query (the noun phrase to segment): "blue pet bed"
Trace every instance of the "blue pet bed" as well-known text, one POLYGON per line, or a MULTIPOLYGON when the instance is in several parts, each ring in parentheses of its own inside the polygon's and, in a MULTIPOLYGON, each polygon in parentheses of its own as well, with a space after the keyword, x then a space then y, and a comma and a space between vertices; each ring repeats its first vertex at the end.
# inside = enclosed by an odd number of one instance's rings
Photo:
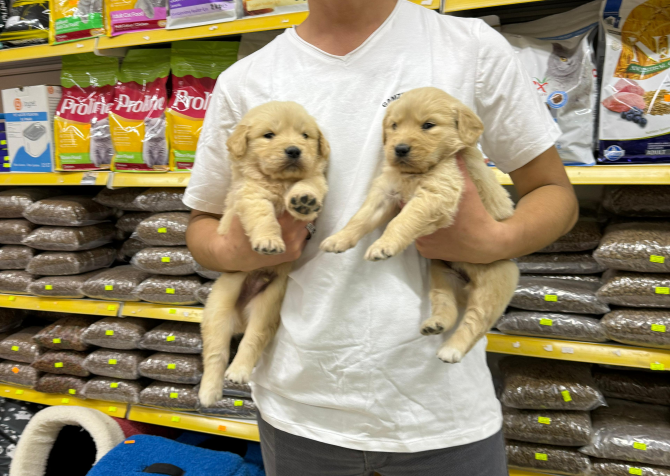
POLYGON ((93 468, 86 476, 121 476, 154 474, 172 476, 264 476, 259 444, 250 444, 245 458, 232 453, 215 451, 177 442, 165 438, 147 435, 136 435, 117 446, 106 454, 93 468))

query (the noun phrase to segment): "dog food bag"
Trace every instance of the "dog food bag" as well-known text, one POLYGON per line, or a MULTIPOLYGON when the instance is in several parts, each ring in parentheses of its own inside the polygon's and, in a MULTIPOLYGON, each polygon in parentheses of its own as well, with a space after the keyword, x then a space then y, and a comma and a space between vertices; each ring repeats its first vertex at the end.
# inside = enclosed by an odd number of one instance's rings
POLYGON ((140 377, 138 369, 140 362, 150 354, 140 350, 121 350, 99 349, 88 355, 84 363, 84 367, 92 374, 121 379, 135 380, 140 377))
POLYGON ((140 349, 140 342, 145 333, 155 326, 156 324, 153 320, 133 317, 106 317, 90 325, 83 334, 83 341, 89 344, 111 349, 125 350, 140 349))
POLYGON ((112 242, 116 234, 116 228, 110 223, 101 223, 101 224, 78 227, 61 227, 47 226, 41 227, 35 230, 23 240, 22 244, 41 250, 64 251, 79 251, 93 249, 112 242))
POLYGON ((643 464, 621 461, 603 459, 591 458, 592 466, 592 476, 620 476, 641 475, 648 476, 670 476, 670 468, 652 465, 643 464))
POLYGON ((600 264, 609 268, 630 271, 658 273, 670 273, 670 222, 634 222, 613 224, 607 227, 600 245, 594 253, 594 257, 600 264))
POLYGON ((26 267, 26 271, 34 274, 58 276, 80 274, 99 269, 109 267, 113 262, 117 252, 111 247, 102 247, 91 250, 74 252, 44 252, 32 258, 26 267))
POLYGON ((496 328, 504 334, 544 337, 551 337, 588 342, 606 342, 608 338, 598 318, 583 315, 530 311, 522 311, 509 309, 496 324, 496 328))
POLYGON ((148 357, 139 364, 139 372, 141 376, 160 381, 173 383, 192 384, 194 385, 199 383, 202 377, 203 369, 202 357, 198 355, 178 354, 158 352, 148 357))
POLYGON ((57 44, 105 35, 102 0, 51 0, 50 21, 51 35, 53 39, 53 44, 57 44))
MULTIPOLYGON (((112 167, 114 171, 131 172, 168 171, 168 146, 166 135, 165 111, 168 99, 166 85, 170 68, 170 49, 136 49, 128 52, 123 62, 115 90, 114 103, 109 116, 112 140, 115 152, 112 167)), ((151 0, 138 0, 147 3, 151 0)))
POLYGON ((49 198, 38 201, 26 208, 23 214, 25 218, 34 223, 43 225, 62 226, 84 226, 96 224, 110 219, 114 215, 114 210, 97 203, 88 197, 78 196, 62 196, 55 198, 49 198))
POLYGON ((107 300, 134 301, 138 300, 133 294, 135 289, 139 284, 150 276, 150 273, 139 270, 131 266, 120 266, 104 270, 87 280, 82 286, 81 290, 83 294, 91 298, 107 300))
POLYGON ((105 206, 131 212, 137 212, 142 210, 138 206, 134 204, 134 200, 147 188, 127 187, 126 188, 114 189, 103 188, 93 199, 95 201, 105 206))
POLYGON ((23 218, 23 214, 26 209, 34 203, 45 198, 51 197, 58 194, 58 190, 53 190, 48 187, 40 188, 23 187, 23 188, 12 189, 0 191, 0 218, 23 218))
POLYGON ((570 11, 529 22, 502 26, 502 33, 515 50, 533 82, 537 92, 546 103, 547 109, 559 127, 562 133, 556 145, 563 162, 568 165, 594 165, 593 145, 597 90, 597 79, 595 57, 592 42, 597 30, 599 13, 599 3, 594 1, 570 11))
POLYGON ((225 418, 257 419, 257 408, 253 400, 245 398, 224 397, 212 406, 208 407, 199 406, 197 411, 201 414, 225 418))
POLYGON ((73 315, 59 319, 36 334, 33 338, 33 341, 44 347, 52 349, 86 351, 91 347, 83 341, 83 337, 84 333, 89 326, 99 319, 95 316, 77 315, 73 315))
POLYGON ((589 458, 581 453, 575 448, 563 446, 556 446, 508 440, 506 444, 507 461, 510 468, 515 468, 529 470, 537 470, 545 473, 580 476, 591 476, 591 463, 589 458))
POLYGON ((594 249, 598 246, 602 237, 600 226, 596 221, 588 220, 579 220, 571 231, 561 237, 553 243, 539 251, 539 253, 573 252, 586 251, 594 249))
POLYGON ((134 380, 116 379, 108 377, 93 376, 86 384, 83 390, 83 394, 87 399, 91 399, 121 403, 140 404, 140 393, 146 386, 145 380, 134 380))
POLYGON ((667 70, 670 60, 667 54, 668 45, 664 40, 670 33, 670 26, 662 13, 668 10, 668 0, 623 0, 615 2, 603 2, 602 21, 606 42, 600 101, 599 130, 600 148, 599 161, 606 163, 670 163, 670 77, 667 70))
POLYGON ((26 269, 32 259, 37 253, 35 250, 29 247, 20 245, 5 245, 0 247, 0 269, 7 269, 11 270, 18 269, 26 269))
MULTIPOLYGON (((189 170, 193 167, 195 153, 206 111, 209 105, 218 76, 236 61, 240 42, 205 41, 173 42, 171 61, 173 91, 166 113, 170 146, 170 170, 189 170)), ((181 0, 171 0, 171 18, 181 10, 190 11, 205 8, 210 12, 210 0, 198 0, 194 2, 181 0), (185 7, 173 9, 174 4, 184 5, 185 7), (196 5, 200 1, 204 5, 196 5)), ((217 9, 216 13, 207 13, 203 18, 216 23, 216 17, 226 11, 217 9)), ((218 2, 232 7, 233 1, 218 2)), ((187 17, 182 20, 189 21, 187 17)))
POLYGON ((39 379, 43 374, 29 364, 15 361, 7 360, 0 362, 0 382, 31 388, 33 389, 39 379))
POLYGON ((544 278, 532 278, 521 276, 515 293, 511 301, 510 306, 525 310, 587 314, 602 314, 609 311, 609 307, 595 296, 599 287, 598 283, 582 282, 544 278))
POLYGON ((556 279, 561 280, 573 281, 594 283, 598 284, 602 284, 602 279, 600 275, 562 275, 540 274, 526 274, 525 277, 532 278, 556 279))
POLYGON ((619 309, 606 314, 600 322, 609 338, 618 342, 646 347, 670 349, 670 315, 667 310, 635 309, 619 309))
POLYGON ((194 275, 190 276, 173 276, 157 275, 149 278, 142 282, 135 290, 135 296, 141 300, 154 303, 165 304, 189 305, 197 303, 195 293, 202 283, 200 278, 194 275))
POLYGON ((670 186, 658 185, 659 186, 649 185, 640 186, 632 185, 624 186, 605 186, 603 196, 603 207, 609 212, 619 216, 651 218, 660 217, 670 217, 670 186))
POLYGON ((0 342, 0 358, 19 362, 32 363, 42 354, 47 351, 34 342, 33 338, 42 328, 38 326, 32 326, 20 330, 8 336, 0 342))
POLYGON ((623 400, 609 399, 608 407, 599 409, 592 413, 593 427, 594 432, 590 444, 580 449, 582 453, 594 457, 670 466, 670 408, 665 406, 636 403, 623 400))
POLYGON ((236 19, 236 5, 235 0, 197 0, 194 2, 187 2, 183 0, 169 0, 169 11, 167 23, 167 29, 174 29, 205 25, 215 23, 230 21, 236 19))
POLYGON ((150 245, 157 246, 173 246, 186 245, 186 232, 189 222, 189 212, 165 212, 153 215, 140 223, 137 227, 135 231, 137 238, 150 245))
POLYGON ((151 246, 137 239, 129 238, 128 240, 124 241, 120 248, 118 249, 116 259, 121 262, 125 263, 130 261, 133 256, 138 252, 151 246))
POLYGON ((195 297, 201 304, 205 305, 209 296, 211 292, 214 281, 208 281, 202 285, 196 290, 195 297))
POLYGON ((82 298, 85 296, 82 290, 82 286, 86 281, 101 271, 97 270, 91 272, 79 275, 61 276, 54 276, 44 277, 34 280, 28 287, 28 293, 39 296, 48 297, 69 298, 73 299, 82 298))
POLYGON ((665 375, 653 372, 630 370, 615 370, 603 367, 599 367, 594 373, 594 377, 598 386, 606 397, 660 405, 670 406, 670 381, 665 375))
POLYGON ((9 17, 0 36, 0 42, 9 44, 13 46, 23 46, 47 43, 49 38, 49 1, 45 0, 11 0, 9 12, 9 17))
POLYGON ((138 195, 134 202, 137 207, 144 211, 156 212, 179 211, 191 211, 183 202, 184 192, 184 188, 150 188, 138 195))
POLYGON ((85 368, 84 363, 87 356, 85 352, 70 350, 49 350, 33 362, 32 367, 37 370, 44 372, 56 374, 64 374, 82 377, 88 377, 91 373, 85 368))
POLYGON ((196 261, 195 267, 195 271, 196 273, 204 278, 211 280, 215 280, 219 278, 220 277, 222 273, 220 272, 210 270, 204 267, 198 263, 196 261))
POLYGON ((146 248, 136 253, 132 259, 131 264, 138 269, 151 273, 178 276, 192 275, 195 271, 195 261, 190 252, 185 245, 178 247, 154 247, 146 248))
POLYGON ((240 0, 241 6, 238 17, 247 16, 257 16, 278 15, 306 11, 308 10, 307 0, 240 0))
POLYGON ((506 438, 510 439, 535 443, 568 446, 582 446, 589 443, 592 431, 591 419, 589 412, 569 411, 522 410, 510 408, 503 408, 503 431, 506 438))
POLYGON ((28 287, 36 278, 35 276, 23 270, 6 270, 4 271, 0 271, 0 293, 17 294, 29 294, 28 287))
POLYGON ((196 410, 198 406, 198 401, 197 390, 195 390, 193 385, 182 384, 166 383, 155 381, 143 390, 140 394, 140 404, 177 410, 196 410))
MULTIPOLYGON (((251 399, 252 397, 251 389, 249 384, 241 384, 232 382, 228 379, 224 380, 223 396, 251 399)), ((232 362, 234 356, 231 347, 231 357, 230 361, 232 362)))
POLYGON ((138 225, 144 220, 154 215, 150 212, 132 212, 130 213, 126 213, 117 220, 115 224, 116 228, 121 231, 128 233, 133 233, 138 225))
POLYGON ((140 348, 164 352, 184 354, 201 354, 203 344, 199 325, 195 323, 191 323, 175 321, 168 321, 162 323, 153 329, 144 334, 140 342, 140 348))
MULTIPOLYGON (((117 80, 119 65, 117 57, 98 56, 92 53, 64 56, 61 76, 62 96, 56 112, 54 123, 56 170, 79 171, 109 169, 113 153, 108 116, 114 97, 114 86, 117 80)), ((92 0, 74 0, 74 8, 85 2, 90 4, 92 0)), ((61 4, 73 5, 71 1, 53 0, 54 4, 61 4)))
POLYGON ((583 252, 579 253, 537 253, 520 257, 515 260, 521 273, 537 273, 541 274, 545 273, 566 274, 593 274, 603 272, 606 268, 595 261, 591 252, 583 252))
POLYGON ((160 29, 165 28, 167 21, 167 0, 104 0, 105 11, 107 12, 106 23, 107 34, 110 36, 116 36, 120 34, 131 32, 141 32, 156 29, 160 29))
POLYGON ((25 219, 2 219, 0 222, 0 243, 3 244, 15 244, 13 245, 21 244, 22 240, 28 236, 36 227, 36 225, 25 219))
POLYGON ((655 274, 623 272, 611 270, 604 275, 605 284, 598 290, 597 295, 600 300, 609 304, 634 307, 655 307, 670 308, 670 274, 655 274))
POLYGON ((589 411, 606 404, 604 397, 596 385, 591 373, 590 364, 512 356, 502 359, 499 364, 503 379, 502 403, 508 407, 520 409, 549 410, 568 410, 589 411))
POLYGON ((85 398, 83 392, 87 379, 80 377, 67 375, 45 374, 37 382, 34 389, 37 391, 50 394, 70 395, 79 398, 85 398))

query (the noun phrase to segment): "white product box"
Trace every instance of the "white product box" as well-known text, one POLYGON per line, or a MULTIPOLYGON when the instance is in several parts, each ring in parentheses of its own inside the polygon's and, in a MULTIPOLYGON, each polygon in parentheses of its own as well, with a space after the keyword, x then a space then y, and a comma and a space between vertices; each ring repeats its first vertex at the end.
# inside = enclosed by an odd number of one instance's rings
POLYGON ((8 154, 2 166, 2 172, 50 172, 54 170, 53 124, 55 112, 61 97, 61 86, 51 86, 43 85, 3 90, 2 99, 5 114, 8 154))

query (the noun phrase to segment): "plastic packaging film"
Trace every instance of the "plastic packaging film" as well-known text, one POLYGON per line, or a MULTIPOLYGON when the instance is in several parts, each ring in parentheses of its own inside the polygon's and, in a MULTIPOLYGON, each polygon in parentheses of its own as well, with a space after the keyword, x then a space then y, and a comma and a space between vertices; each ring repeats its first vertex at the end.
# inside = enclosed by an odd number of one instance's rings
POLYGON ((83 341, 88 344, 110 349, 125 350, 139 349, 141 340, 144 334, 157 324, 156 322, 150 319, 130 317, 123 318, 119 317, 106 317, 90 325, 84 332, 82 337, 83 341))
POLYGON ((90 372, 84 367, 84 362, 88 354, 84 352, 69 350, 50 350, 38 357, 32 365, 34 369, 44 372, 56 374, 64 374, 85 377, 90 376, 90 372))
POLYGON ((89 354, 84 363, 84 367, 92 374, 120 379, 135 380, 140 377, 138 368, 141 361, 145 359, 150 353, 138 350, 121 350, 99 349, 89 354))
POLYGON ((121 262, 126 262, 130 261, 133 256, 138 252, 151 246, 137 239, 129 238, 122 245, 117 252, 117 260, 121 262))
POLYGON ((139 284, 150 276, 150 273, 139 270, 131 266, 119 266, 113 268, 107 269, 100 272, 93 277, 85 281, 81 288, 82 293, 90 298, 106 300, 136 301, 137 299, 133 293, 139 284))
POLYGON ((184 188, 163 188, 155 187, 146 190, 136 197, 134 203, 140 210, 154 212, 181 211, 191 211, 183 202, 184 188))
POLYGON ((564 274, 594 274, 603 272, 606 268, 595 261, 591 252, 582 252, 578 253, 538 253, 520 257, 515 260, 521 273, 534 273, 543 274, 547 273, 564 274))
POLYGON ((39 332, 42 328, 38 326, 32 326, 20 330, 8 336, 0 342, 0 358, 15 361, 32 364, 38 357, 46 351, 46 350, 33 341, 33 336, 39 332))
MULTIPOLYGON (((243 398, 251 399, 252 397, 251 389, 249 384, 244 384, 234 383, 227 379, 224 380, 223 395, 225 396, 243 398)), ((231 361, 232 363, 232 356, 231 361)))
POLYGON ((628 476, 633 475, 656 476, 670 476, 670 468, 630 462, 603 459, 591 458, 592 464, 592 476, 628 476))
POLYGON ((652 404, 663 405, 670 406, 670 381, 667 376, 662 374, 643 371, 627 370, 616 370, 600 367, 594 372, 594 376, 596 383, 606 398, 614 398, 652 404))
POLYGON ((657 348, 670 349, 670 314, 666 311, 647 309, 617 309, 607 314, 602 318, 601 323, 608 337, 613 340, 626 344, 657 348))
POLYGON ((95 316, 77 315, 73 315, 60 319, 38 332, 33 338, 34 342, 44 347, 52 349, 86 351, 91 347, 83 341, 83 335, 87 328, 100 318, 95 316))
POLYGON ((140 403, 140 393, 146 386, 145 380, 134 380, 116 379, 108 377, 96 376, 89 379, 83 391, 85 398, 122 403, 136 404, 140 403))
POLYGON ((607 227, 600 245, 594 253, 594 257, 599 263, 608 268, 629 271, 659 273, 665 273, 670 272, 670 222, 633 222, 612 224, 607 227))
POLYGON ((62 227, 44 226, 35 230, 23 240, 22 244, 39 250, 60 251, 77 251, 93 249, 112 242, 116 233, 116 229, 110 222, 101 224, 78 227, 62 227))
POLYGON ((42 376, 42 372, 32 367, 31 364, 7 360, 0 362, 0 382, 4 382, 10 384, 32 388, 36 385, 38 380, 42 376))
POLYGON ((637 307, 653 307, 670 308, 670 274, 656 274, 625 272, 610 270, 603 276, 604 284, 597 293, 598 298, 605 303, 624 306, 637 307))
POLYGON ((96 224, 110 219, 114 215, 114 210, 104 206, 94 201, 90 197, 76 196, 59 196, 61 197, 49 198, 38 201, 28 207, 24 212, 23 217, 36 224, 56 226, 84 226, 96 224))
POLYGON ((198 406, 198 399, 197 392, 193 385, 165 383, 161 382, 153 382, 140 393, 140 403, 144 405, 154 406, 178 410, 196 410, 198 406))
POLYGON ((195 260, 186 246, 163 247, 154 247, 146 248, 136 253, 131 260, 131 264, 140 270, 155 274, 159 274, 175 276, 184 276, 194 274, 195 270, 195 260))
POLYGON ((116 256, 116 250, 112 247, 106 246, 92 250, 73 252, 60 252, 52 251, 44 252, 31 259, 25 270, 34 274, 53 276, 81 274, 98 269, 109 267, 113 262, 116 256))
POLYGON ((189 222, 189 212, 164 212, 155 214, 141 222, 137 227, 135 231, 139 239, 148 244, 155 246, 175 246, 186 245, 186 232, 189 222))
POLYGON ((153 214, 150 212, 129 212, 131 213, 126 213, 117 220, 115 224, 116 228, 124 232, 130 233, 134 232, 136 228, 143 220, 152 216, 153 214))
POLYGON ((606 342, 608 338, 602 326, 599 318, 584 315, 515 310, 510 308, 496 324, 496 328, 505 334, 544 337, 557 337, 570 340, 589 342, 606 342))
POLYGON ((82 286, 86 281, 100 272, 100 270, 90 272, 79 275, 61 276, 52 276, 40 278, 33 281, 29 284, 27 289, 30 294, 46 297, 71 298, 83 298, 84 294, 82 290, 82 286))
POLYGON ((590 442, 592 431, 591 419, 589 412, 571 411, 523 410, 503 408, 503 431, 506 438, 510 439, 535 443, 565 446, 583 446, 590 442))
POLYGON ((509 440, 506 443, 506 450, 508 463, 509 467, 523 469, 538 470, 542 472, 561 475, 588 476, 591 474, 591 466, 590 459, 574 448, 515 441, 509 440))
POLYGON ((18 245, 38 226, 27 220, 22 218, 18 219, 0 219, 0 244, 7 244, 18 245))
POLYGON ((602 279, 600 275, 568 275, 536 274, 525 274, 524 276, 528 278, 558 279, 561 280, 574 281, 595 283, 600 284, 602 283, 602 279))
POLYGON ((0 248, 0 269, 5 270, 18 270, 27 268, 32 258, 36 256, 37 252, 33 249, 26 246, 18 245, 5 245, 0 248))
POLYGON ((137 212, 142 210, 134 202, 138 195, 148 189, 144 188, 126 187, 127 188, 113 189, 104 188, 92 199, 96 202, 107 207, 118 209, 131 212, 137 212))
POLYGON ((210 407, 206 407, 198 406, 198 412, 202 414, 226 418, 234 418, 257 419, 257 408, 253 400, 244 398, 225 397, 220 400, 210 407))
POLYGON ((141 283, 135 290, 135 296, 141 300, 151 302, 163 304, 175 304, 188 305, 197 303, 195 293, 201 284, 201 278, 194 276, 152 276, 141 283))
POLYGON ((3 271, 0 271, 0 293, 19 294, 25 294, 29 293, 28 288, 31 283, 36 279, 34 275, 23 270, 7 270, 3 271))
POLYGON ((48 187, 40 188, 23 187, 19 188, 0 191, 0 218, 23 218, 24 211, 35 202, 55 195, 58 195, 59 191, 48 187))
POLYGON ((141 376, 165 382, 187 384, 198 384, 202 378, 203 368, 202 359, 200 355, 178 354, 159 352, 148 357, 139 364, 139 372, 141 376))
POLYGON ((198 301, 199 302, 204 305, 206 304, 209 294, 211 293, 212 287, 215 281, 208 281, 199 287, 196 291, 195 296, 198 301))
POLYGON ((203 345, 199 324, 174 321, 168 322, 164 322, 148 332, 141 338, 140 347, 161 352, 168 352, 186 354, 201 354, 203 345))
POLYGON ((616 215, 630 217, 650 218, 659 217, 670 217, 670 186, 660 185, 628 185, 624 186, 607 186, 604 188, 602 204, 606 210, 616 215))
POLYGON ((219 272, 210 270, 204 267, 197 262, 196 261, 195 268, 195 272, 202 277, 207 279, 214 280, 218 279, 221 275, 223 273, 219 272))
POLYGON ((45 374, 38 380, 34 390, 41 392, 51 394, 57 394, 70 395, 79 398, 86 398, 81 394, 88 379, 85 378, 67 375, 45 374))
POLYGON ((545 278, 540 278, 521 276, 515 293, 509 306, 527 310, 589 314, 602 314, 609 311, 609 307, 597 298, 596 293, 599 287, 598 283, 582 282, 545 278))
POLYGON ((591 220, 579 220, 571 231, 561 237, 553 243, 538 252, 542 253, 571 252, 589 251, 597 248, 602 237, 602 233, 600 229, 600 225, 595 221, 591 220))

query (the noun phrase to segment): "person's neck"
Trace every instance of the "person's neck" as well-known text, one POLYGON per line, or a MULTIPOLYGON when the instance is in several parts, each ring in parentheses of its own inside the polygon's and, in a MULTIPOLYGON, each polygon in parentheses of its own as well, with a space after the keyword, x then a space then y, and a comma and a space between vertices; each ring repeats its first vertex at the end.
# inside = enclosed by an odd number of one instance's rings
POLYGON ((302 24, 297 27, 297 33, 302 39, 327 53, 339 56, 343 56, 358 48, 375 31, 380 27, 392 12, 398 0, 309 0, 309 16, 302 24))

